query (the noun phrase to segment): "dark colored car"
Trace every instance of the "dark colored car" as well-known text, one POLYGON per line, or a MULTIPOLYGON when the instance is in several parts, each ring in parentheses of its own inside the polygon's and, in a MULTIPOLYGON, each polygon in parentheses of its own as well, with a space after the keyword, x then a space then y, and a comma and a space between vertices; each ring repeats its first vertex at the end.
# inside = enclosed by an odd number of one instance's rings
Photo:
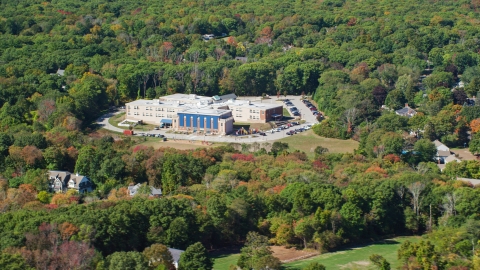
POLYGON ((296 116, 300 116, 300 113, 297 111, 296 111, 292 113, 294 114, 292 115, 296 116))
POLYGON ((261 136, 266 136, 266 133, 264 132, 259 132, 258 134, 261 136))

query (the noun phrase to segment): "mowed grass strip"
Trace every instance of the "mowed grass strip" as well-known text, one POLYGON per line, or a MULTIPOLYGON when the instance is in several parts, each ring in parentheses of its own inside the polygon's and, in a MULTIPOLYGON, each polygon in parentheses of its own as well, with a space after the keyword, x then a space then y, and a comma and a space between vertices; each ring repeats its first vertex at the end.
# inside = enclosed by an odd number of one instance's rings
POLYGON ((344 250, 320 255, 307 259, 284 264, 284 269, 293 270, 299 270, 304 268, 312 262, 317 262, 324 265, 328 269, 354 269, 363 270, 378 269, 369 260, 370 255, 375 254, 381 255, 391 264, 391 268, 395 269, 401 265, 397 258, 397 250, 404 241, 408 240, 411 242, 420 242, 421 237, 412 236, 414 237, 399 237, 387 240, 381 241, 371 245, 355 247, 344 250))
POLYGON ((239 257, 240 257, 240 254, 227 254, 223 255, 220 255, 213 258, 215 258, 213 270, 228 270, 231 264, 232 265, 236 265, 237 262, 239 257))
POLYGON ((359 143, 353 140, 344 140, 336 139, 321 137, 315 134, 312 129, 308 131, 296 134, 279 140, 281 142, 288 143, 291 150, 299 150, 305 152, 309 156, 314 156, 314 150, 317 146, 321 146, 327 148, 330 153, 353 153, 354 149, 358 149, 359 143))

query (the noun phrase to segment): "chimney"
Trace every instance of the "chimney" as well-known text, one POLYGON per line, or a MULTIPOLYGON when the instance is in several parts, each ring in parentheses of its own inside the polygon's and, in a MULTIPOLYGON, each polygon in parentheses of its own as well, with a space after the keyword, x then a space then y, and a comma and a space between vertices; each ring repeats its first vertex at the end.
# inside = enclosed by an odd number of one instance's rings
POLYGON ((407 102, 406 104, 405 102, 405 107, 408 108, 409 107, 407 102))

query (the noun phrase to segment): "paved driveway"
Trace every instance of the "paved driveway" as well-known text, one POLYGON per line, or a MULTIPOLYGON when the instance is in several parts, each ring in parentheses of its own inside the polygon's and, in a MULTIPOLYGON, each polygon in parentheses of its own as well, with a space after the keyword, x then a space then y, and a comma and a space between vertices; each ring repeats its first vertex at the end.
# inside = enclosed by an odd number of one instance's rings
MULTIPOLYGON (((228 135, 224 136, 216 135, 212 135, 208 136, 192 134, 181 134, 167 133, 168 129, 157 130, 145 131, 135 130, 136 134, 142 133, 155 134, 162 134, 169 140, 185 140, 217 142, 251 143, 256 142, 260 143, 265 142, 273 143, 274 141, 290 136, 285 134, 290 129, 283 130, 279 132, 271 133, 267 133, 267 136, 250 135, 246 136, 240 136, 228 135)), ((301 101, 299 96, 287 96, 297 108, 301 111, 303 119, 306 120, 306 124, 311 124, 317 123, 315 116, 310 111, 301 101)), ((125 111, 123 110, 112 113, 108 113, 97 120, 97 124, 108 130, 123 133, 123 130, 108 123, 109 118, 116 114, 125 111)), ((276 97, 272 97, 271 99, 261 101, 267 103, 272 103, 283 104, 283 102, 277 101, 276 97)), ((241 99, 246 99, 259 102, 262 97, 242 97, 241 99)), ((294 128, 304 127, 306 125, 295 126, 294 128)))

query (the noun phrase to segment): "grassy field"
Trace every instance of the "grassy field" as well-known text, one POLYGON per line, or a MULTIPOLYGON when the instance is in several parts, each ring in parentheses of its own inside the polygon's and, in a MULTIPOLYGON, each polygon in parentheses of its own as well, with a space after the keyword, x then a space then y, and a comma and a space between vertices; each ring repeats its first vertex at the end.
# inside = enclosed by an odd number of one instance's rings
POLYGON ((283 116, 288 117, 292 116, 291 115, 287 108, 283 108, 283 116))
POLYGON ((215 260, 213 269, 216 270, 228 270, 230 265, 236 265, 237 262, 240 255, 238 254, 230 254, 226 255, 220 255, 215 257, 215 260))
POLYGON ((391 268, 395 269, 400 266, 400 262, 397 259, 397 250, 404 241, 408 240, 412 242, 417 242, 422 238, 418 237, 399 237, 370 245, 357 247, 335 252, 323 254, 309 259, 288 263, 284 265, 285 269, 292 270, 302 269, 312 262, 317 262, 324 265, 328 269, 354 269, 363 270, 378 269, 370 263, 369 258, 370 254, 378 254, 383 256, 391 264, 391 268))
POLYGON ((317 146, 321 146, 327 148, 330 153, 353 153, 353 150, 358 148, 358 142, 351 140, 343 140, 327 138, 321 137, 314 134, 312 130, 308 130, 310 131, 300 133, 298 134, 281 139, 280 142, 288 143, 290 147, 290 150, 297 150, 304 151, 307 155, 312 156, 314 155, 313 151, 317 146))
MULTIPOLYGON (((336 252, 327 253, 307 259, 284 264, 284 269, 293 270, 302 269, 312 262, 317 262, 324 265, 327 270, 340 269, 346 269, 369 270, 378 269, 371 264, 368 257, 373 254, 378 254, 383 256, 391 265, 393 270, 401 265, 397 258, 397 250, 404 241, 408 240, 412 242, 416 242, 420 241, 421 237, 398 237, 392 239, 365 246, 354 247, 336 252)), ((231 254, 229 255, 223 255, 215 257, 214 270, 228 270, 230 265, 234 264, 238 261, 239 254, 231 254)))
MULTIPOLYGON (((119 128, 127 130, 129 127, 118 126, 118 122, 119 123, 124 120, 125 120, 125 113, 123 112, 124 113, 120 113, 109 118, 108 122, 112 125, 119 128)), ((135 126, 134 130, 137 131, 145 131, 154 130, 152 129, 156 126, 152 125, 146 124, 143 124, 135 126)))

